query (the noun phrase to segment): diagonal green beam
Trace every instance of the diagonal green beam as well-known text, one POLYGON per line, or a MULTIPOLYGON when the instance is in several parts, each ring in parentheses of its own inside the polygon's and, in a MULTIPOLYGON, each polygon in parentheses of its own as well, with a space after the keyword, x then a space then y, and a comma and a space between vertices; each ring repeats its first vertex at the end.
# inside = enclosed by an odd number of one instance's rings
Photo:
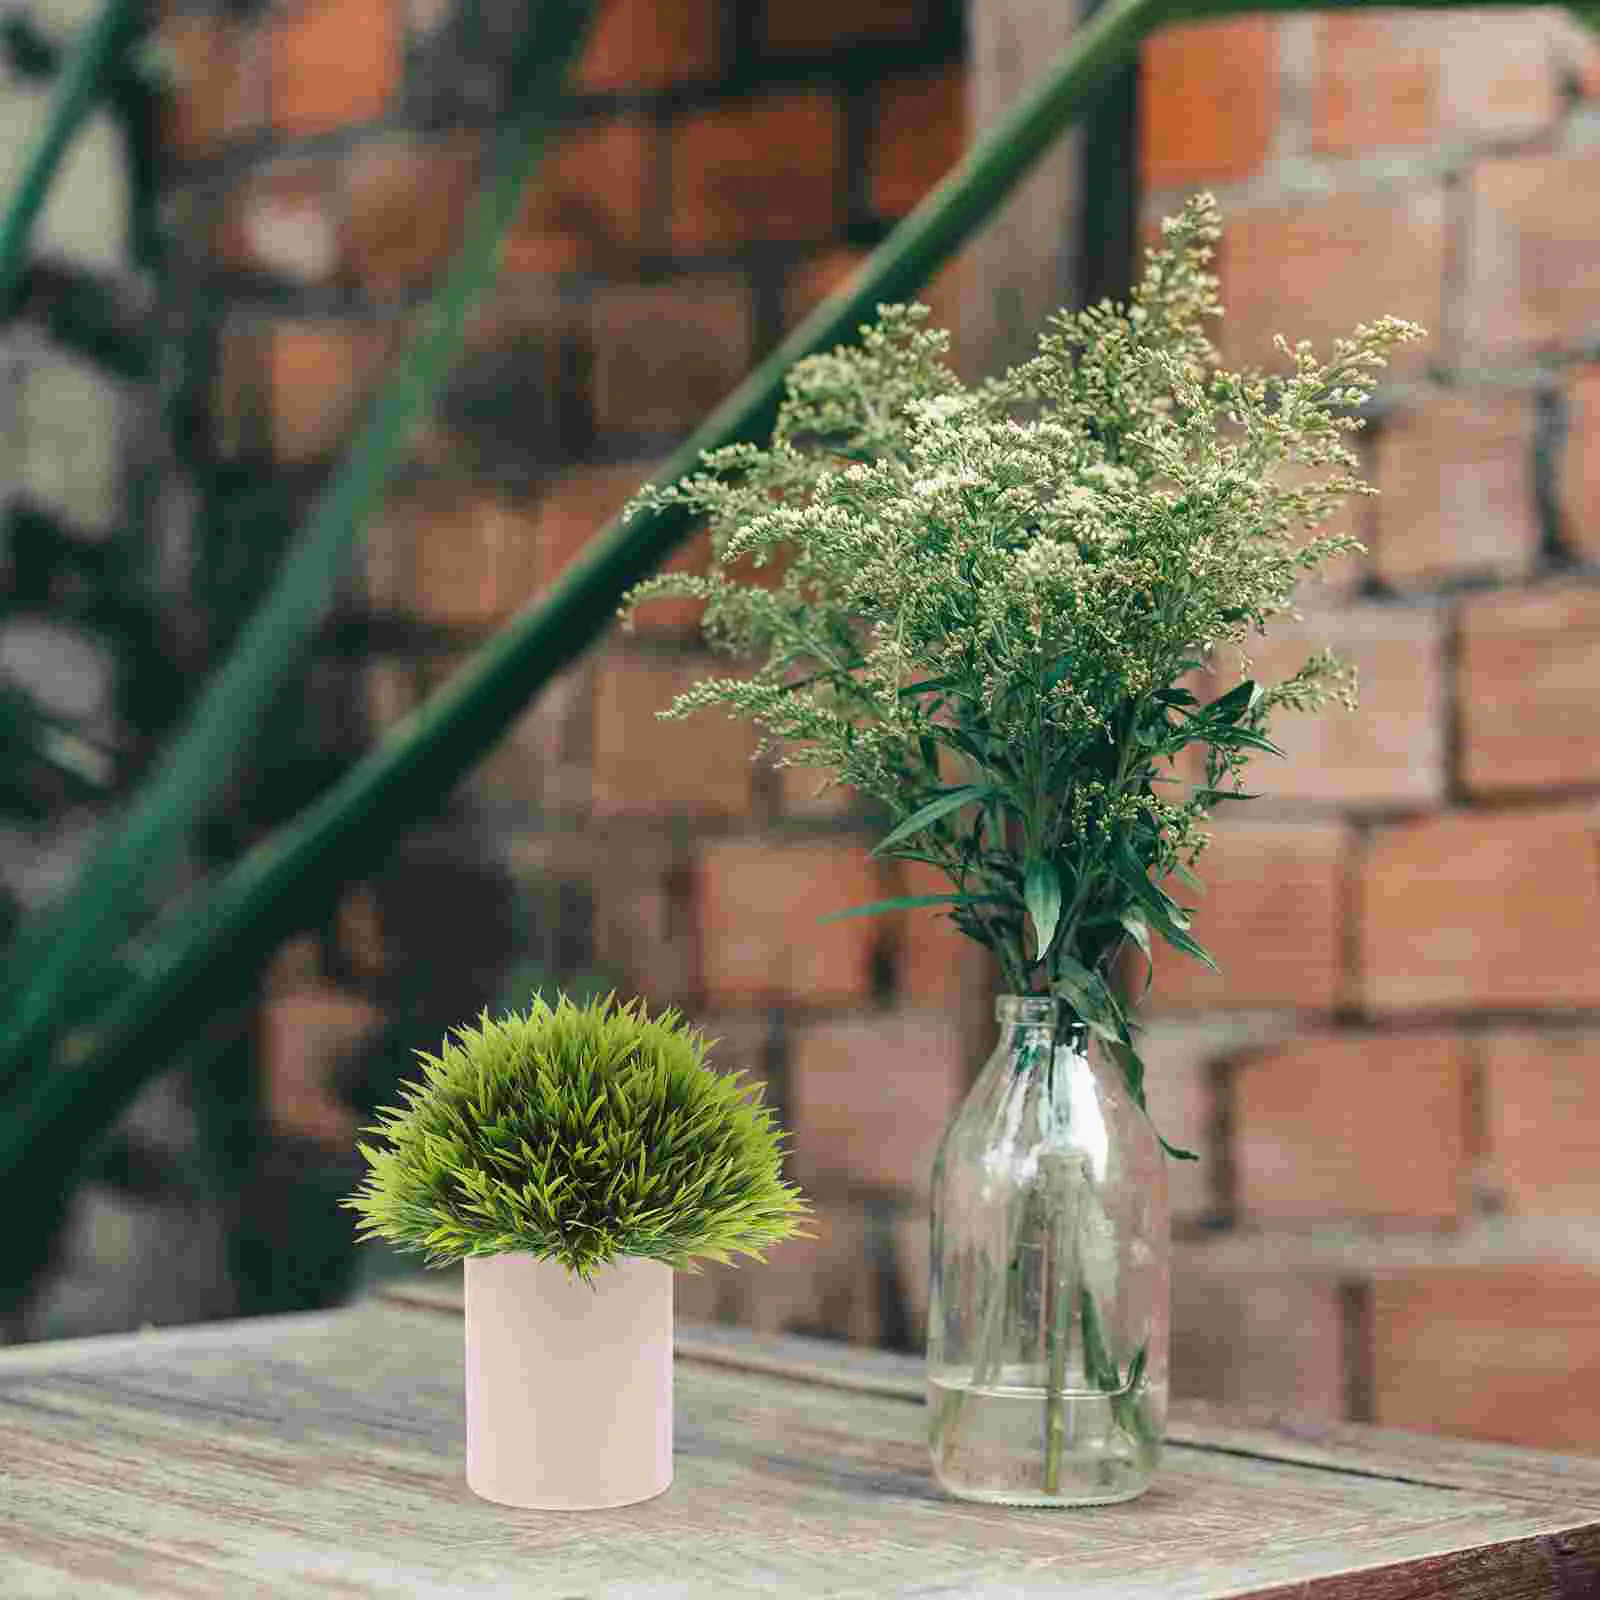
POLYGON ((35 147, 0 220, 0 322, 11 316, 28 263, 31 235, 61 161, 82 124, 107 91, 121 55, 139 29, 135 0, 108 0, 103 9, 81 34, 66 60, 43 136, 35 147))

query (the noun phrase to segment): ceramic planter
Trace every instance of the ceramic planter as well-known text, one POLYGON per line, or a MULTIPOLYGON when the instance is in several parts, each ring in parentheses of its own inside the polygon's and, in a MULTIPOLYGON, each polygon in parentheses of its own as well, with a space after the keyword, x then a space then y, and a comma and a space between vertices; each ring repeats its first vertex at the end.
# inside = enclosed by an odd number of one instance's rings
POLYGON ((597 1269, 589 1285, 561 1265, 526 1254, 506 1254, 465 1260, 467 1479, 472 1492, 495 1502, 527 1508, 598 1509, 642 1501, 666 1491, 672 1480, 672 1269, 660 1262, 628 1257, 597 1269))

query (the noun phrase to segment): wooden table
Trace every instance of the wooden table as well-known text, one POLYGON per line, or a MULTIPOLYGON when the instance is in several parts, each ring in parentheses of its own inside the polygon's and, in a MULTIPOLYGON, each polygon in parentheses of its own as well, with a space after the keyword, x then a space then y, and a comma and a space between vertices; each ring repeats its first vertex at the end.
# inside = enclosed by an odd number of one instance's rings
POLYGON ((1339 1426, 1250 1425, 1179 1408, 1158 1483, 1135 1503, 1081 1511, 1016 1510, 958 1503, 941 1495, 927 1469, 919 1361, 802 1339, 759 1339, 731 1329, 683 1328, 676 1374, 676 1483, 660 1499, 620 1510, 577 1514, 510 1510, 475 1499, 465 1487, 460 1313, 437 1290, 372 1300, 338 1311, 0 1351, 0 1597, 508 1596, 537 1600, 723 1600, 750 1595, 919 1598, 1279 1596, 1299 1600, 1445 1596, 1485 1600, 1600 1596, 1600 1462, 1339 1426))

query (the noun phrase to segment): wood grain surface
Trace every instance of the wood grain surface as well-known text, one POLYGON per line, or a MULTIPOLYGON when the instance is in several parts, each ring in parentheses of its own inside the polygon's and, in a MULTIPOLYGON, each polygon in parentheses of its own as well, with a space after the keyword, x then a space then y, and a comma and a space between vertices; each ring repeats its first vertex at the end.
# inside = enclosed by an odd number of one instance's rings
POLYGON ((1600 1595, 1600 1470, 1596 1463, 1352 1428, 1314 1430, 1189 1413, 1179 1420, 1155 1488, 1129 1504, 1074 1512, 995 1509, 946 1499, 929 1476, 917 1362, 810 1340, 762 1340, 730 1329, 682 1329, 676 1383, 676 1482, 663 1497, 634 1507, 591 1513, 519 1512, 475 1499, 463 1482, 462 1331, 447 1292, 430 1288, 431 1304, 372 1300, 341 1311, 0 1351, 0 1596, 527 1596, 542 1600, 694 1600, 724 1596, 937 1597, 1266 1597, 1331 1600, 1458 1595, 1509 1600, 1600 1595))

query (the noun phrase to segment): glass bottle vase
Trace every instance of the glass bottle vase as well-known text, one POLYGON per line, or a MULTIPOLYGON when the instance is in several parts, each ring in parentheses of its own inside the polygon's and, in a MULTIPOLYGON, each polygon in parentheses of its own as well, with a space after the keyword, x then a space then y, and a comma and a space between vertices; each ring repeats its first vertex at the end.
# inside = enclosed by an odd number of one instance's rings
POLYGON ((1058 1000, 1002 996, 996 1002, 999 1042, 943 1135, 932 1176, 932 1252, 928 1335, 929 1439, 935 1476, 949 1493, 968 1500, 1039 1506, 1089 1505, 1130 1499, 1148 1487, 1158 1464, 1166 1413, 1169 1306, 1169 1232, 1164 1156, 1153 1129, 1094 1037, 1058 1000))

